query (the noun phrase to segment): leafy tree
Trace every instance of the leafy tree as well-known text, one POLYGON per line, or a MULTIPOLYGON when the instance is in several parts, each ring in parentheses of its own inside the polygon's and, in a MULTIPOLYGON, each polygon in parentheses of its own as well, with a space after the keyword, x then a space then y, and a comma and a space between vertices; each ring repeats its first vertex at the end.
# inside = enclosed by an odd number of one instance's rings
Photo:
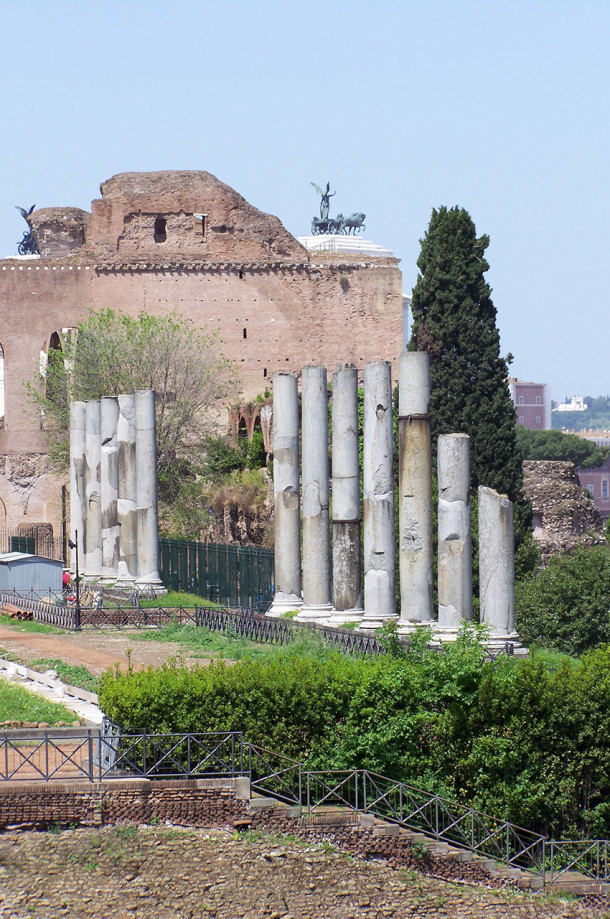
POLYGON ((517 441, 524 459, 533 460, 559 460, 568 461, 584 467, 597 467, 604 463, 610 454, 610 449, 599 446, 573 434, 567 434, 557 430, 542 430, 532 431, 520 425, 517 428, 517 441))
POLYGON ((499 333, 496 324, 496 310, 491 299, 491 290, 484 277, 489 266, 484 256, 490 240, 486 235, 477 238, 475 225, 466 210, 458 207, 433 210, 427 233, 421 243, 421 253, 418 262, 420 273, 413 291, 412 309, 413 325, 409 349, 426 351, 430 354, 432 391, 430 408, 434 442, 441 433, 464 432, 470 436, 472 448, 471 462, 473 486, 486 485, 517 500, 522 482, 521 459, 516 440, 515 412, 506 383, 508 372, 507 359, 500 356, 499 333))
POLYGON ((107 308, 97 312, 91 311, 75 332, 64 340, 62 349, 50 349, 43 387, 32 384, 29 388, 32 397, 42 410, 46 427, 57 432, 53 454, 58 466, 66 465, 69 454, 69 405, 71 400, 88 400, 149 388, 155 390, 156 404, 158 471, 162 498, 171 499, 178 493, 183 478, 192 475, 197 466, 193 459, 214 426, 214 414, 236 387, 233 366, 223 357, 217 340, 195 328, 191 322, 172 313, 158 318, 141 312, 136 318, 107 308))
POLYGON ((610 640, 610 546, 598 546, 590 548, 580 548, 569 554, 550 557, 549 567, 534 577, 521 581, 516 587, 516 625, 522 640, 572 655, 579 655, 610 640))

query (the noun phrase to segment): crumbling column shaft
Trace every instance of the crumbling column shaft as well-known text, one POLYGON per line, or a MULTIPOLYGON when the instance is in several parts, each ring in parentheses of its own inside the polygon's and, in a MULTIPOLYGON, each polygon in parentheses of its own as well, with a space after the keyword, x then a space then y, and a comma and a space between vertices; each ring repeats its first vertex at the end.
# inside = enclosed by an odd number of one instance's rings
POLYGON ((478 492, 480 613, 482 622, 489 626, 492 637, 515 636, 515 591, 513 505, 509 499, 490 488, 480 486, 478 492))
POLYGON ((326 371, 324 367, 310 366, 304 368, 302 374, 302 491, 303 513, 303 607, 300 618, 317 618, 331 612, 330 579, 329 488, 328 435, 328 404, 326 371))
POLYGON ((137 565, 137 490, 135 407, 135 398, 133 393, 118 396, 119 412, 117 427, 118 484, 117 516, 120 534, 119 541, 118 582, 127 585, 134 582, 138 574, 137 565))
POLYGON ((88 578, 99 578, 102 573, 102 531, 100 466, 101 462, 101 400, 91 400, 86 403, 85 415, 86 419, 86 513, 85 524, 86 540, 85 573, 88 578))
POLYGON ((117 505, 118 491, 117 425, 119 412, 118 399, 114 397, 103 397, 101 401, 101 505, 102 527, 102 574, 105 581, 116 580, 119 556, 119 531, 117 505))
POLYGON ((458 629, 463 620, 472 620, 472 568, 471 545, 469 437, 465 434, 440 435, 437 443, 438 499, 438 623, 440 628, 458 629))
POLYGON ((332 429, 332 482, 333 556, 333 599, 335 610, 362 612, 360 545, 360 490, 358 432, 358 381, 356 368, 352 365, 343 365, 333 374, 332 429))
MULTIPOLYGON (((71 402, 70 409, 70 532, 69 537, 73 542, 77 532, 79 543, 79 565, 82 566, 86 555, 86 535, 85 531, 86 509, 86 479, 85 475, 86 459, 86 406, 83 401, 71 402)), ((70 568, 76 571, 76 554, 74 548, 71 552, 70 568)))
POLYGON ((412 622, 430 622, 433 618, 433 553, 431 447, 429 411, 430 391, 429 356, 422 352, 403 352, 400 357, 399 370, 399 553, 401 608, 401 620, 412 622))
POLYGON ((395 615, 395 540, 392 419, 391 366, 389 362, 377 361, 369 364, 364 371, 363 491, 364 519, 364 620, 382 620, 395 615))
POLYGON ((294 374, 278 373, 273 376, 273 465, 275 516, 275 594, 271 612, 276 614, 301 607, 300 498, 299 433, 299 410, 297 378, 294 374))
POLYGON ((161 585, 159 573, 158 515, 157 496, 155 417, 155 405, 154 392, 150 390, 142 390, 135 393, 136 458, 137 470, 137 533, 138 583, 156 588, 161 585))

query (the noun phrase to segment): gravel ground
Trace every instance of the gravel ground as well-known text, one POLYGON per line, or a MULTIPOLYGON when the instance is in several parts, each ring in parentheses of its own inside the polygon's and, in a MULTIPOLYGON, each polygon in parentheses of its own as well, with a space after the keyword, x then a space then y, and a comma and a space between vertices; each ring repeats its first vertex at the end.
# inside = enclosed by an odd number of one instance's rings
POLYGON ((581 903, 449 883, 349 857, 321 846, 301 845, 281 837, 251 835, 236 839, 230 832, 154 827, 118 826, 99 830, 77 829, 54 833, 7 833, 0 835, 0 919, 59 919, 64 916, 85 919, 122 919, 126 917, 153 919, 386 919, 390 917, 440 917, 469 919, 600 919, 604 914, 581 903))

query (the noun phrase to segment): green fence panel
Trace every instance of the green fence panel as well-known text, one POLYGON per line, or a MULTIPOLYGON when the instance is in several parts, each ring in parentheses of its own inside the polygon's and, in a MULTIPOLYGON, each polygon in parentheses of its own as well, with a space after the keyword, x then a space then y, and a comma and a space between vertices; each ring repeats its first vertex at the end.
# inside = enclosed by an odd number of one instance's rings
POLYGON ((265 611, 273 600, 274 555, 273 550, 250 546, 238 546, 161 538, 160 543, 160 565, 162 581, 168 589, 186 591, 227 606, 240 606, 259 611, 265 611))

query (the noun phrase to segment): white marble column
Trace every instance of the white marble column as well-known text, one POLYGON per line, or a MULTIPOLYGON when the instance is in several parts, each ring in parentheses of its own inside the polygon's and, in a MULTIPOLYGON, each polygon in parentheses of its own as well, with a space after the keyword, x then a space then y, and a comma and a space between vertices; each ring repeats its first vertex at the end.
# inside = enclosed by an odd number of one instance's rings
POLYGON ((401 608, 401 624, 431 623, 433 619, 433 543, 431 445, 429 412, 430 390, 429 358, 427 352, 404 352, 400 355, 399 368, 399 554, 401 608))
POLYGON ((138 586, 151 588, 160 593, 164 590, 159 574, 159 555, 156 450, 155 400, 153 390, 140 390, 135 393, 136 458, 137 478, 136 490, 137 510, 137 528, 138 586))
MULTIPOLYGON (((75 542, 75 534, 78 534, 79 550, 79 568, 83 565, 86 553, 86 535, 85 531, 86 509, 86 481, 85 477, 86 455, 86 403, 81 401, 71 402, 70 409, 70 529, 69 538, 75 542)), ((70 565, 72 572, 76 571, 76 556, 73 548, 70 558, 70 565)))
POLYGON ((115 583, 118 573, 119 547, 119 530, 117 506, 118 485, 117 425, 119 412, 118 399, 114 397, 103 397, 101 401, 101 505, 102 527, 102 581, 115 583))
POLYGON ((333 553, 333 599, 336 612, 332 617, 332 622, 349 621, 362 615, 360 524, 360 485, 358 429, 358 375, 354 364, 339 365, 332 378, 332 513, 333 553))
POLYGON ((375 361, 366 366, 364 373, 363 491, 364 517, 364 616, 362 622, 362 627, 376 627, 396 615, 395 592, 395 537, 392 417, 391 364, 385 361, 375 361))
POLYGON ((303 606, 298 615, 299 619, 324 619, 332 612, 330 566, 328 424, 328 400, 326 371, 324 367, 308 366, 302 370, 302 489, 303 533, 303 606))
POLYGON ((118 486, 117 514, 119 527, 119 555, 117 585, 128 587, 134 584, 137 574, 137 497, 136 480, 137 476, 136 461, 135 396, 131 393, 118 396, 119 412, 117 427, 118 486))
POLYGON ((293 374, 279 373, 273 375, 273 465, 275 516, 275 537, 274 541, 275 569, 275 586, 274 601, 268 614, 276 616, 301 607, 300 491, 299 438, 299 407, 297 377, 293 374))
POLYGON ((470 488, 470 439, 465 433, 440 435, 437 442, 438 501, 438 629, 456 633, 463 621, 472 619, 472 566, 471 543, 470 488))
POLYGON ((515 628, 515 588, 513 506, 509 498, 487 487, 479 486, 478 493, 480 620, 490 628, 490 643, 512 641, 518 638, 515 628))
POLYGON ((86 403, 85 415, 86 419, 86 464, 85 468, 86 486, 86 507, 85 511, 86 553, 84 557, 84 575, 89 579, 100 579, 102 572, 102 531, 100 466, 101 462, 101 400, 91 400, 86 403))

